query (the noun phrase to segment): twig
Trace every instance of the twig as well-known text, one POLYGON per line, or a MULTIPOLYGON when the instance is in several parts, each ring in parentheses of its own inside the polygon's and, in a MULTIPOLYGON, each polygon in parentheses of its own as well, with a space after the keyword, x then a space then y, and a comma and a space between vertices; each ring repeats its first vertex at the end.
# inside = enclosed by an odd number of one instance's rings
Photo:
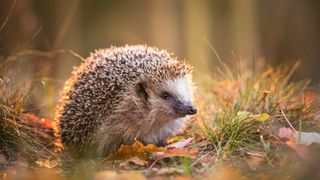
POLYGON ((296 130, 292 125, 284 113, 282 109, 280 109, 280 111, 282 115, 292 129, 296 132, 298 132, 296 130))
POLYGON ((160 159, 156 159, 148 168, 148 169, 146 170, 150 172, 153 167, 159 160, 160 159))
POLYGON ((82 60, 83 61, 85 61, 85 58, 84 58, 80 55, 71 50, 68 50, 69 53, 78 58, 82 60))

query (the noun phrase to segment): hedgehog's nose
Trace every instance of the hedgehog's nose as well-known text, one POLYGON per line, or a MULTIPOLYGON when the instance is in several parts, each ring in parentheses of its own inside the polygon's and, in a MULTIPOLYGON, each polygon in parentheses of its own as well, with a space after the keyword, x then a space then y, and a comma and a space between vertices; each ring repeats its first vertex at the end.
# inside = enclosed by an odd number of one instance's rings
POLYGON ((193 115, 197 113, 197 110, 195 106, 194 106, 190 103, 184 103, 178 102, 180 103, 175 103, 173 107, 174 112, 178 115, 182 117, 185 117, 187 115, 193 115))
POLYGON ((188 111, 188 115, 192 115, 197 113, 197 111, 196 107, 195 107, 191 105, 192 106, 189 106, 187 113, 188 111))

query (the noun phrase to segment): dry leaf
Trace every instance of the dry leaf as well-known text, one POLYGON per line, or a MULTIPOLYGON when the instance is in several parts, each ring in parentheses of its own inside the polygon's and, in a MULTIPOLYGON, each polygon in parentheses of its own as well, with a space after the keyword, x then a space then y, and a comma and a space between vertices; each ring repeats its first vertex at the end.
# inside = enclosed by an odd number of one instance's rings
POLYGON ((281 138, 286 138, 289 139, 292 135, 293 137, 293 130, 292 130, 289 128, 283 128, 285 127, 279 129, 278 137, 279 136, 281 138))
POLYGON ((190 149, 185 149, 184 147, 194 139, 192 138, 187 138, 189 139, 184 139, 178 142, 174 143, 170 145, 165 148, 161 148, 151 144, 144 146, 141 142, 137 141, 131 146, 125 145, 121 145, 121 146, 117 152, 109 156, 108 156, 107 160, 125 160, 124 162, 120 163, 120 166, 125 167, 129 166, 130 162, 140 166, 146 166, 148 162, 149 158, 148 157, 148 153, 152 153, 152 156, 161 159, 171 157, 175 157, 177 156, 182 157, 195 158, 197 154, 197 150, 196 148, 190 149))
POLYGON ((127 160, 133 157, 138 157, 143 160, 148 160, 148 158, 147 153, 158 152, 163 152, 167 150, 164 148, 160 148, 152 144, 147 144, 149 145, 145 146, 139 141, 135 141, 135 143, 131 146, 125 145, 121 145, 121 146, 117 152, 111 155, 106 159, 111 160, 127 160))
POLYGON ((177 142, 184 139, 188 139, 189 136, 185 135, 179 135, 181 136, 176 136, 168 138, 166 141, 167 144, 169 144, 177 142))
POLYGON ((312 144, 313 143, 319 143, 320 145, 320 134, 315 132, 295 132, 289 128, 280 128, 279 133, 280 134, 278 134, 280 138, 284 138, 291 139, 289 138, 294 137, 295 141, 299 143, 299 144, 308 145, 312 144))
POLYGON ((257 115, 253 117, 255 120, 260 121, 265 121, 269 119, 270 117, 270 115, 266 113, 262 113, 264 114, 257 115))
POLYGON ((195 138, 189 138, 185 139, 181 139, 180 141, 167 145, 166 148, 183 148, 193 140, 195 138))
POLYGON ((138 158, 140 157, 135 156, 133 157, 128 159, 124 161, 119 164, 120 167, 127 167, 131 164, 129 163, 132 163, 139 166, 146 166, 148 163, 148 161, 138 158))
POLYGON ((152 155, 160 159, 162 159, 170 157, 181 157, 196 158, 198 151, 199 150, 195 148, 191 149, 177 148, 173 148, 175 149, 169 149, 165 152, 156 152, 152 153, 152 155))
POLYGON ((167 150, 164 148, 158 147, 153 144, 149 144, 145 146, 144 149, 145 151, 149 153, 156 152, 164 152, 167 150))
POLYGON ((297 139, 294 136, 294 134, 298 132, 295 132, 292 129, 288 128, 280 128, 278 136, 281 138, 285 138, 288 139, 285 143, 293 150, 299 155, 302 157, 304 157, 306 156, 307 146, 306 144, 297 143, 297 139))
POLYGON ((311 132, 304 132, 298 133, 300 132, 295 132, 293 135, 297 142, 299 142, 299 144, 309 145, 313 143, 319 143, 320 145, 320 135, 319 133, 311 132))

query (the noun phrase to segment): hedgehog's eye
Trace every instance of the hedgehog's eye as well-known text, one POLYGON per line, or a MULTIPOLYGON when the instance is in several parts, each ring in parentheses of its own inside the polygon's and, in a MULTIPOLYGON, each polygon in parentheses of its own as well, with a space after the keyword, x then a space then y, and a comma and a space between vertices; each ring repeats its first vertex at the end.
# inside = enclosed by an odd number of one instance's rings
POLYGON ((160 95, 160 97, 164 100, 168 100, 172 98, 172 96, 167 92, 162 92, 160 95))

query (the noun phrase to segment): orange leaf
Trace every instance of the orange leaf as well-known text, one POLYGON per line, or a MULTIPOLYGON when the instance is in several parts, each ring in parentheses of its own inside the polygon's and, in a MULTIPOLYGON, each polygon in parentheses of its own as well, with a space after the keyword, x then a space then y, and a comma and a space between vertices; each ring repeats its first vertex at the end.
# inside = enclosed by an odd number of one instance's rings
POLYGON ((195 158, 197 155, 198 149, 195 148, 191 149, 177 148, 173 148, 175 149, 168 149, 168 151, 164 152, 156 152, 152 153, 152 155, 160 159, 162 159, 170 157, 184 157, 195 158))
POLYGON ((125 145, 121 145, 117 152, 109 156, 108 157, 109 160, 127 160, 131 158, 136 156, 140 158, 140 159, 147 160, 148 158, 148 157, 147 153, 156 152, 163 152, 168 151, 164 148, 161 148, 156 146, 152 144, 149 144, 145 146, 139 141, 135 141, 133 145, 131 146, 125 145))
POLYGON ((21 114, 21 117, 25 119, 31 121, 29 122, 36 124, 34 125, 39 125, 49 129, 53 128, 52 121, 51 119, 41 118, 40 118, 37 116, 33 114, 29 113, 25 113, 21 114))
POLYGON ((289 139, 284 143, 288 146, 294 151, 301 157, 305 157, 307 149, 307 145, 297 143, 295 136, 294 138, 294 133, 292 129, 288 128, 280 128, 278 136, 281 138, 284 138, 289 139))

